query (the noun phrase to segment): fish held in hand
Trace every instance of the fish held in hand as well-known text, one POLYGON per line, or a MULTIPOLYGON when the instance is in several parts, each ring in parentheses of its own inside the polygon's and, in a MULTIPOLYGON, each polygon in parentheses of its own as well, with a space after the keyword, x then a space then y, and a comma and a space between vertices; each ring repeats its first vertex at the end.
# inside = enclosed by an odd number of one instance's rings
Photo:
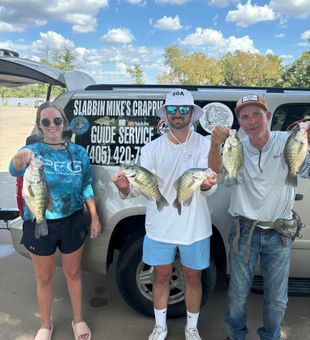
POLYGON ((244 163, 243 146, 236 134, 236 130, 230 130, 230 135, 226 140, 223 147, 222 160, 223 167, 221 173, 223 179, 226 185, 228 186, 239 183, 240 173, 244 163))
POLYGON ((288 173, 284 184, 296 187, 298 182, 297 179, 297 174, 300 167, 303 163, 306 157, 308 148, 307 129, 302 126, 299 128, 295 128, 287 139, 284 150, 284 160, 288 167, 288 173))
POLYGON ((44 175, 44 162, 37 158, 34 158, 30 163, 24 174, 23 182, 22 195, 33 219, 35 218, 36 222, 35 227, 35 238, 39 239, 42 236, 47 236, 48 232, 48 228, 47 223, 45 219, 45 214, 46 210, 53 211, 53 205, 52 205, 48 188, 44 175))
POLYGON ((135 165, 124 165, 121 167, 124 172, 129 182, 144 195, 147 199, 151 200, 155 200, 157 207, 158 211, 163 211, 164 207, 170 205, 165 198, 161 193, 157 184, 161 181, 158 177, 148 170, 141 166, 135 165))
POLYGON ((174 201, 173 206, 178 210, 178 214, 181 215, 182 205, 189 206, 192 200, 193 195, 195 191, 199 190, 201 185, 205 178, 212 175, 212 169, 192 168, 188 170, 182 175, 178 178, 174 184, 175 189, 176 187, 177 195, 174 201))

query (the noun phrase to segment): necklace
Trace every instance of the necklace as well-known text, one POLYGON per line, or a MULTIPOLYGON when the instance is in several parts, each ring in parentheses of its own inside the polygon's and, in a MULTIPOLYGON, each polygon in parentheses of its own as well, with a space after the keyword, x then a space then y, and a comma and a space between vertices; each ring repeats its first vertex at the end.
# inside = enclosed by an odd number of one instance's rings
POLYGON ((53 143, 49 143, 44 141, 41 141, 45 144, 50 145, 64 145, 67 143, 65 142, 53 143))
POLYGON ((187 143, 191 134, 191 132, 190 130, 184 142, 185 143, 180 142, 178 138, 173 134, 171 130, 169 132, 171 136, 175 139, 182 148, 182 152, 184 160, 186 161, 188 159, 188 155, 186 153, 186 149, 187 143))
MULTIPOLYGON (((50 143, 43 141, 41 142, 47 145, 54 146, 61 146, 65 149, 67 149, 67 142, 61 141, 63 142, 55 143, 50 143)), ((55 149, 59 149, 61 148, 57 148, 55 149)))

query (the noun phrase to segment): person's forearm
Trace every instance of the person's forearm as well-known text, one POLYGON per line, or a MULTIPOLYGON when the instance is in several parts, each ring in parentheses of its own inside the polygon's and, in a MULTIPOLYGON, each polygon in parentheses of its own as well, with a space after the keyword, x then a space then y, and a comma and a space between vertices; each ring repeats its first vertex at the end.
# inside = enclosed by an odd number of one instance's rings
POLYGON ((221 145, 215 145, 211 143, 211 145, 208 158, 208 164, 211 169, 217 173, 220 173, 221 169, 221 163, 222 165, 221 156, 221 145))
POLYGON ((92 220, 94 219, 98 219, 98 216, 94 200, 93 198, 90 198, 85 201, 85 202, 90 215, 92 220))

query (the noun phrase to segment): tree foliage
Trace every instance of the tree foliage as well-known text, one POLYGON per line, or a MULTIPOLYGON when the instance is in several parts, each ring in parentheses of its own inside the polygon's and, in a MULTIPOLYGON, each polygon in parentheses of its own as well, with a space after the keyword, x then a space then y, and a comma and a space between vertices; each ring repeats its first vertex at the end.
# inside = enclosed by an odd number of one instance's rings
POLYGON ((225 81, 224 81, 225 85, 232 86, 274 86, 280 78, 281 72, 281 61, 280 57, 270 55, 264 56, 254 53, 237 51, 233 53, 229 53, 222 58, 222 63, 225 81))
POLYGON ((135 84, 140 85, 141 85, 145 82, 143 80, 144 74, 140 65, 138 64, 134 64, 133 67, 131 67, 127 68, 127 73, 134 78, 135 82, 135 84))
POLYGON ((305 51, 301 57, 297 59, 291 64, 284 68, 281 81, 281 85, 284 87, 297 87, 310 88, 310 51, 305 51))
POLYGON ((217 85, 223 83, 223 76, 220 62, 216 59, 210 57, 203 53, 196 53, 190 54, 189 52, 180 50, 175 46, 170 46, 165 49, 164 57, 165 59, 165 64, 169 70, 165 72, 157 77, 157 82, 163 84, 170 83, 188 85, 217 85))

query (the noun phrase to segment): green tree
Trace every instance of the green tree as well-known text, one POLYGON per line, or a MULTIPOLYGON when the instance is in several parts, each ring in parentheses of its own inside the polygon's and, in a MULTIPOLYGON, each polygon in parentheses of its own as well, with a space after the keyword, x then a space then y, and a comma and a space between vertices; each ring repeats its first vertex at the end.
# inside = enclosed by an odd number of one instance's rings
POLYGON ((224 84, 230 86, 272 86, 276 85, 280 78, 282 69, 281 65, 282 61, 280 57, 269 54, 270 55, 265 56, 255 53, 237 51, 235 52, 226 54, 222 59, 222 64, 224 75, 224 84))
POLYGON ((12 90, 11 89, 6 87, 0 86, 0 93, 2 100, 2 105, 5 106, 8 104, 8 99, 11 95, 12 90))
POLYGON ((281 83, 283 87, 295 87, 310 88, 310 51, 305 51, 301 57, 297 59, 291 64, 284 68, 282 76, 281 83))
POLYGON ((175 46, 171 46, 166 48, 164 53, 165 63, 168 69, 157 77, 157 83, 161 84, 165 84, 169 83, 173 84, 190 85, 220 85, 223 81, 223 75, 220 62, 216 58, 212 58, 203 53, 190 53, 175 46))
MULTIPOLYGON (((59 68, 63 70, 68 71, 72 70, 78 67, 76 61, 76 59, 71 49, 67 46, 63 46, 63 47, 59 49, 51 50, 47 49, 45 52, 45 56, 40 60, 40 62, 53 67, 59 68)), ((51 96, 52 98, 57 96, 66 90, 60 86, 53 86, 51 96)), ((39 85, 39 91, 45 91, 45 96, 47 92, 47 84, 42 84, 44 85, 39 85)))
POLYGON ((140 85, 144 84, 143 78, 144 76, 144 74, 140 65, 138 64, 134 64, 133 67, 128 67, 127 69, 127 73, 134 78, 135 82, 135 84, 140 85))

